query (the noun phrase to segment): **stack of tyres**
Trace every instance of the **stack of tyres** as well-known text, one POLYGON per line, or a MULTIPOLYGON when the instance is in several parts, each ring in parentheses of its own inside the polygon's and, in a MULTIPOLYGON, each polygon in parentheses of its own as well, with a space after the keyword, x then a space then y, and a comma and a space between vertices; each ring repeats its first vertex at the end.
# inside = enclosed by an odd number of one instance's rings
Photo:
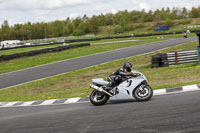
POLYGON ((151 64, 152 68, 157 67, 165 67, 169 66, 168 58, 166 53, 162 54, 163 53, 159 53, 157 54, 152 56, 151 64))
POLYGON ((151 64, 152 68, 155 67, 159 67, 160 65, 160 55, 158 54, 152 56, 151 64))
POLYGON ((161 61, 160 64, 161 67, 165 67, 169 66, 168 57, 166 53, 160 55, 161 60, 159 61, 161 61))
POLYGON ((48 48, 37 50, 35 50, 27 52, 19 53, 8 55, 0 55, 0 61, 5 61, 10 60, 16 58, 27 56, 32 56, 45 53, 52 52, 57 52, 72 48, 84 47, 85 46, 90 46, 90 43, 86 43, 82 44, 72 45, 63 46, 48 48))

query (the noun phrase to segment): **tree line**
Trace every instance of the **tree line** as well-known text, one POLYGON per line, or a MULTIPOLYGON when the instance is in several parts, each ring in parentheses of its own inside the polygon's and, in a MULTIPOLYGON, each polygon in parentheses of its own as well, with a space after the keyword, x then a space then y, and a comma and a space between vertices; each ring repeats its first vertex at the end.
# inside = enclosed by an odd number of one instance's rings
POLYGON ((100 26, 107 26, 112 25, 115 27, 113 32, 117 33, 129 30, 135 30, 127 24, 133 23, 156 22, 158 26, 160 21, 165 21, 168 25, 172 26, 172 21, 177 19, 198 18, 200 17, 200 7, 197 8, 193 7, 190 11, 184 7, 183 9, 177 8, 166 8, 158 9, 154 11, 150 10, 151 11, 144 11, 146 10, 138 11, 134 10, 130 12, 126 10, 117 12, 116 14, 110 13, 98 15, 93 15, 91 18, 86 15, 82 17, 78 17, 74 19, 70 19, 69 16, 66 20, 60 21, 49 22, 47 23, 43 22, 33 23, 29 22, 24 24, 15 24, 14 26, 10 26, 8 21, 6 19, 1 26, 0 31, 0 40, 6 40, 15 39, 22 40, 35 39, 48 38, 66 36, 72 35, 76 36, 88 34, 88 33, 97 34, 100 26))

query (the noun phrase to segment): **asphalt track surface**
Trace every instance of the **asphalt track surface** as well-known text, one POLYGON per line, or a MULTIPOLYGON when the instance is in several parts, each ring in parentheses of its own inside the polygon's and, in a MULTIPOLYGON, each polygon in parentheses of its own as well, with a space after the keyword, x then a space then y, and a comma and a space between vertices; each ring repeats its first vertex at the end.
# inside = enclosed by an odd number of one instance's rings
POLYGON ((144 102, 138 102, 134 101, 132 102, 110 103, 103 106, 94 106, 89 103, 85 103, 66 105, 54 105, 50 106, 30 107, 20 107, 4 108, 0 108, 0 132, 3 133, 103 133, 170 133, 200 133, 200 91, 194 91, 192 92, 173 94, 168 95, 154 96, 150 101, 144 102))
POLYGON ((26 69, 9 73, 1 74, 0 77, 0 89, 7 88, 13 86, 14 86, 28 82, 35 80, 44 78, 65 73, 76 70, 96 65, 115 60, 123 58, 130 57, 146 53, 165 48, 178 45, 181 44, 195 40, 195 37, 184 39, 186 38, 179 38, 173 39, 166 41, 158 42, 142 45, 140 45, 132 47, 124 48, 112 51, 105 52, 87 56, 61 61, 54 63, 40 66, 26 69))

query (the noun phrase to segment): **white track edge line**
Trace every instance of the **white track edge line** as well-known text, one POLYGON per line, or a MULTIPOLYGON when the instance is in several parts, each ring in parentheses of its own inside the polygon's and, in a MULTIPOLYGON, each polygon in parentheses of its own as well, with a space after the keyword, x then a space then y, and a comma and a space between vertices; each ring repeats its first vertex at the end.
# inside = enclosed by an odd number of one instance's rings
MULTIPOLYGON (((57 104, 51 104, 41 105, 43 104, 35 105, 30 105, 32 104, 25 106, 18 105, 14 106, 11 105, 13 105, 19 102, 9 102, 12 104, 10 104, 11 106, 4 106, 6 105, 1 106, 0 107, 0 108, 11 107, 31 107, 46 106, 61 105, 71 104, 78 103, 87 103, 91 101, 86 101, 78 102, 78 100, 79 100, 83 97, 79 97, 75 98, 71 98, 66 101, 66 102, 57 104), (73 102, 67 102, 68 100, 72 99, 73 102), (77 102, 74 102, 75 101, 77 102)), ((155 95, 153 95, 153 97, 155 96, 166 95, 175 94, 188 92, 190 91, 186 91, 182 90, 183 91, 172 92, 166 93, 162 93, 155 95)), ((200 87, 199 89, 197 85, 196 86, 196 89, 190 90, 191 91, 200 91, 200 87)), ((158 89, 162 91, 165 90, 166 92, 166 89, 158 89)), ((191 86, 195 86, 195 85, 188 85, 191 86)), ((51 99, 54 100, 59 100, 57 99, 51 99)), ((34 101, 28 101, 31 102, 36 102, 34 101)), ((188 87, 186 86, 181 86, 184 87, 188 87)), ((157 91, 159 90, 155 90, 153 91, 157 91)), ((10 103, 5 104, 7 105, 8 104, 10 103)), ((0 103, 2 103, 1 101, 0 103)))
MULTIPOLYGON (((121 48, 109 51, 106 51, 102 52, 89 55, 77 57, 69 59, 57 61, 58 62, 47 63, 49 64, 44 64, 37 66, 26 68, 18 70, 5 73, 0 74, 0 76, 3 75, 4 75, 8 74, 22 71, 31 69, 44 66, 58 63, 63 62, 70 60, 79 59, 80 58, 87 57, 100 54, 107 53, 112 51, 123 50, 121 49, 131 48, 129 47, 124 47, 126 48, 121 48)), ((153 42, 152 43, 142 44, 143 45, 147 45, 152 44, 157 42, 153 42)), ((163 42, 173 40, 171 39, 169 40, 161 41, 157 41, 159 42, 163 42)), ((137 45, 135 46, 130 46, 133 47, 140 46, 142 45, 137 45)))
MULTIPOLYGON (((46 76, 48 77, 41 78, 34 80, 33 80, 26 82, 11 86, 3 88, 0 89, 0 91, 3 90, 14 87, 22 85, 35 81, 48 78, 51 77, 57 76, 65 74, 72 72, 71 70, 70 72, 66 72, 51 76, 46 76)), ((149 52, 141 54, 139 54, 137 55, 124 58, 120 58, 123 59, 127 59, 138 56, 150 54, 158 51, 167 49, 171 47, 175 47, 174 46, 170 46, 165 48, 164 48, 149 52)), ((117 61, 115 60, 111 60, 113 61, 109 61, 107 62, 101 63, 87 67, 84 67, 80 69, 75 70, 75 71, 83 69, 86 69, 94 66, 101 65, 114 61, 117 61)), ((186 44, 184 43, 176 45, 175 46, 186 44)), ((190 41, 186 43, 192 42, 194 41, 190 41)), ((121 59, 116 59, 119 60, 121 59)), ((150 42, 149 44, 151 44, 150 42)))

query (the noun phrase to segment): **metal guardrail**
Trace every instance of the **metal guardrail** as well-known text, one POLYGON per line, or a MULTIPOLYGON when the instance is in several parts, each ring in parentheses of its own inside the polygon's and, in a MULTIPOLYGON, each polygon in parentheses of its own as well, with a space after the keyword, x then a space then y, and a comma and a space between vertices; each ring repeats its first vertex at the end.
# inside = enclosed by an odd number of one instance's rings
POLYGON ((167 53, 167 57, 169 65, 183 64, 184 63, 198 62, 198 54, 197 50, 187 50, 189 51, 171 52, 167 53))
POLYGON ((186 51, 182 51, 176 52, 178 51, 173 52, 163 53, 159 53, 155 55, 152 56, 151 65, 153 67, 165 67, 171 65, 183 64, 185 63, 198 62, 198 50, 188 50, 186 51))

